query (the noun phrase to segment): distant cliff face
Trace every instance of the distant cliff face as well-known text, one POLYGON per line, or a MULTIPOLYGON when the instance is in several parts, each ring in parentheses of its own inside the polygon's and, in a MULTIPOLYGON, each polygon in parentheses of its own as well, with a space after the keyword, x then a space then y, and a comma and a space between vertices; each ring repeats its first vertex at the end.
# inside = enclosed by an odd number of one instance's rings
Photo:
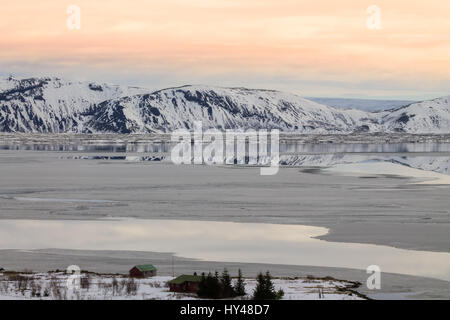
POLYGON ((136 133, 169 132, 181 128, 192 129, 194 121, 202 121, 205 128, 231 129, 279 129, 285 132, 310 133, 348 133, 357 131, 374 132, 444 133, 450 133, 450 98, 448 97, 413 104, 401 108, 375 113, 356 110, 342 110, 322 105, 295 95, 276 91, 239 88, 226 88, 202 86, 188 86, 151 92, 145 89, 84 82, 71 82, 53 78, 9 79, 0 80, 0 132, 35 132, 56 133, 63 132, 86 133, 136 133))

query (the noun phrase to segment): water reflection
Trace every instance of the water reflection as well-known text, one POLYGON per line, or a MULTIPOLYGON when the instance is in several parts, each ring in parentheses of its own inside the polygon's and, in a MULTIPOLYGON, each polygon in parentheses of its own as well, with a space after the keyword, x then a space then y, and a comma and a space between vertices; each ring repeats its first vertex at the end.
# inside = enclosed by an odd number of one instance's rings
MULTIPOLYGON (((418 169, 437 172, 446 174, 450 174, 450 142, 385 143, 304 143, 300 141, 290 140, 280 144, 280 166, 309 166, 326 167, 340 164, 357 163, 375 160, 395 163, 418 169)), ((75 142, 71 140, 67 142, 54 142, 50 143, 36 142, 21 143, 16 141, 0 144, 0 150, 33 151, 63 152, 72 153, 68 155, 60 155, 61 159, 68 159, 118 161, 161 161, 170 162, 170 153, 174 144, 169 141, 134 142, 118 141, 114 142, 107 140, 84 141, 75 142)), ((261 163, 260 159, 253 159, 247 156, 240 164, 261 163)), ((236 159, 233 163, 239 163, 236 159)))
POLYGON ((308 153, 319 154, 348 153, 408 153, 415 152, 413 153, 422 152, 450 152, 450 143, 432 143, 429 142, 425 143, 348 143, 350 144, 342 143, 332 143, 308 144, 292 143, 280 144, 280 152, 285 153, 308 154, 308 153))
POLYGON ((129 152, 138 153, 169 153, 171 149, 171 143, 161 143, 129 144, 123 143, 125 144, 116 143, 118 144, 57 144, 37 143, 35 144, 4 144, 0 145, 0 150, 32 151, 46 151, 69 152, 96 152, 119 153, 125 153, 129 152))
MULTIPOLYGON (((406 143, 309 143, 305 143, 290 141, 289 142, 280 144, 280 153, 285 154, 291 153, 298 154, 322 154, 345 153, 405 153, 450 152, 450 143, 442 142, 438 143, 432 142, 406 143)), ((174 144, 170 142, 162 141, 157 143, 119 142, 113 143, 109 142, 83 143, 71 143, 17 143, 13 142, 0 144, 0 150, 46 151, 73 152, 102 152, 125 153, 170 153, 174 144)))
MULTIPOLYGON (((318 155, 285 155, 280 157, 280 165, 285 166, 299 166, 322 167, 331 167, 341 164, 362 163, 371 161, 388 162, 398 164, 417 169, 437 172, 445 174, 450 174, 450 157, 446 156, 421 156, 399 155, 392 155, 384 156, 383 154, 377 155, 365 155, 343 154, 320 154, 318 155)), ((380 171, 381 175, 384 172, 380 171)))

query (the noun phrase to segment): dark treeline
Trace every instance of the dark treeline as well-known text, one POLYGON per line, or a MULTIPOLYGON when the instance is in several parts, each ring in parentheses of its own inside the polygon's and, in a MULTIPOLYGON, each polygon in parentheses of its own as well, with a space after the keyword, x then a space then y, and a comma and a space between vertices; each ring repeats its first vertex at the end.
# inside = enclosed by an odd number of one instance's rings
MULTIPOLYGON (((245 284, 241 270, 239 269, 238 276, 233 286, 231 278, 226 268, 221 275, 216 271, 213 275, 211 272, 207 275, 202 272, 202 278, 199 287, 198 296, 202 298, 211 299, 224 299, 237 297, 246 295, 245 284)), ((270 273, 267 270, 266 274, 259 273, 257 277, 257 285, 253 293, 253 299, 258 300, 276 300, 281 299, 284 294, 283 290, 276 291, 274 287, 270 273)))

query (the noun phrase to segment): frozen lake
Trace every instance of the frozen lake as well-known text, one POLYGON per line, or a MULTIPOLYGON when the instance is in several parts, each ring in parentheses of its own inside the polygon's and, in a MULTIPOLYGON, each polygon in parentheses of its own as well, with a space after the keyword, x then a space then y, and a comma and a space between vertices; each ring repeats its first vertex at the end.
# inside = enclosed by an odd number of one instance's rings
MULTIPOLYGON (((450 172, 450 144, 447 138, 436 141, 428 137, 398 137, 388 143, 377 137, 368 142, 341 143, 342 137, 302 137, 300 141, 289 137, 281 145, 281 168, 275 176, 261 176, 257 167, 242 165, 190 165, 174 166, 170 160, 170 144, 160 137, 120 136, 83 137, 28 135, 0 135, 0 249, 36 249, 53 248, 66 249, 171 252, 185 257, 211 261, 261 263, 363 269, 372 264, 379 265, 382 271, 435 278, 449 281, 450 223, 450 185, 445 182, 450 172)), ((23 255, 18 251, 10 258, 21 261, 23 255)), ((44 263, 44 254, 36 264, 44 263)), ((104 257, 101 263, 106 266, 108 259, 104 257)), ((10 265, 21 265, 9 260, 10 265)))
POLYGON ((100 250, 124 250, 154 252, 170 252, 183 257, 209 261, 295 265, 306 265, 358 269, 364 270, 371 265, 378 265, 383 272, 397 273, 418 276, 430 277, 450 281, 450 253, 418 251, 398 249, 386 246, 363 244, 329 242, 312 238, 328 233, 328 229, 321 227, 294 225, 198 221, 124 219, 123 219, 86 221, 72 220, 61 221, 37 220, 3 220, 0 226, 0 249, 46 249, 54 247, 63 249, 100 250))

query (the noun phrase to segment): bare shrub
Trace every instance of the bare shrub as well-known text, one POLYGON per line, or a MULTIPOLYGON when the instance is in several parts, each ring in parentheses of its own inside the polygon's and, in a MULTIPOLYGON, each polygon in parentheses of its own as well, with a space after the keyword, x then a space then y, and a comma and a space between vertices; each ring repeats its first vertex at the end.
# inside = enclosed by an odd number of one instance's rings
POLYGON ((85 289, 85 290, 89 291, 91 284, 91 278, 89 274, 87 274, 82 277, 81 277, 80 281, 80 285, 81 289, 85 289))
POLYGON ((112 294, 115 295, 118 293, 119 293, 119 283, 116 278, 117 277, 113 277, 112 282, 112 294))
POLYGON ((127 282, 126 283, 126 294, 129 295, 136 295, 137 293, 138 288, 138 284, 133 278, 129 278, 127 282))
POLYGON ((29 281, 29 277, 16 273, 13 273, 8 275, 8 280, 13 282, 14 288, 15 286, 16 291, 20 291, 23 295, 28 286, 29 281))
POLYGON ((122 293, 125 289, 126 288, 127 280, 124 279, 120 281, 119 284, 119 291, 121 295, 122 293))
POLYGON ((161 286, 162 286, 160 282, 150 282, 147 284, 151 287, 156 288, 161 288, 161 286))
POLYGON ((62 299, 64 295, 60 287, 60 284, 56 276, 52 276, 50 279, 49 288, 49 292, 50 290, 53 299, 58 300, 62 300, 62 299))
POLYGON ((0 283, 0 292, 5 293, 5 294, 8 293, 9 289, 9 282, 6 280, 2 280, 0 283))
POLYGON ((41 297, 41 293, 42 287, 40 283, 33 280, 30 282, 31 296, 32 297, 41 297))

